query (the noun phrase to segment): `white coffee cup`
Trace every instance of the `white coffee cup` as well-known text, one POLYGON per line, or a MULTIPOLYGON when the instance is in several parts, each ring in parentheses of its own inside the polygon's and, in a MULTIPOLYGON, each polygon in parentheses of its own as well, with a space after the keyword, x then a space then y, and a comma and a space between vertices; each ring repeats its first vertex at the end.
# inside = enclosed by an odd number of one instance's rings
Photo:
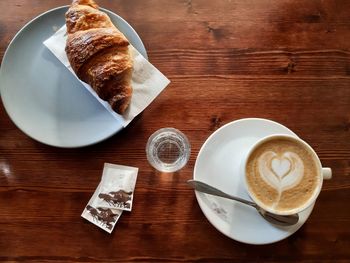
MULTIPOLYGON (((311 146, 301 139, 297 137, 286 135, 275 134, 263 138, 257 141, 248 152, 247 156, 243 159, 244 175, 244 179, 247 190, 252 200, 265 210, 276 214, 287 215, 301 212, 311 206, 316 200, 322 188, 324 178, 325 179, 331 179, 332 175, 332 172, 330 168, 323 168, 319 158, 311 146), (315 164, 318 171, 317 175, 318 175, 316 186, 313 187, 313 192, 310 198, 301 205, 295 208, 289 210, 277 209, 272 205, 268 205, 262 202, 252 190, 255 187, 255 190, 265 188, 256 186, 250 187, 254 181, 252 178, 248 179, 247 168, 248 162, 253 154, 257 154, 258 148, 267 143, 276 140, 284 140, 291 141, 308 152, 315 164)), ((262 159, 255 160, 255 164, 259 162, 259 167, 254 169, 254 174, 257 168, 259 170, 259 176, 255 176, 256 181, 262 181, 271 187, 276 192, 278 191, 272 187, 279 188, 279 199, 287 189, 282 191, 284 178, 288 184, 288 178, 292 185, 294 179, 293 176, 298 177, 296 167, 299 165, 304 169, 304 163, 297 155, 293 161, 301 163, 300 164, 293 165, 287 157, 275 157, 274 152, 271 150, 271 157, 267 157, 269 161, 258 161, 262 159), (274 163, 280 168, 283 173, 277 174, 274 168, 275 168, 274 163), (270 177, 263 175, 264 172, 270 176, 270 177), (294 174, 290 174, 292 170, 294 174), (277 183, 279 186, 275 187, 277 183)), ((299 180, 303 180, 304 174, 304 170, 299 171, 303 171, 299 180)), ((267 191, 269 187, 266 187, 266 194, 270 191, 267 191)), ((285 154, 294 154, 285 152, 285 154)), ((261 190, 263 194, 265 190, 261 190)), ((260 192, 258 195, 262 195, 260 192)))

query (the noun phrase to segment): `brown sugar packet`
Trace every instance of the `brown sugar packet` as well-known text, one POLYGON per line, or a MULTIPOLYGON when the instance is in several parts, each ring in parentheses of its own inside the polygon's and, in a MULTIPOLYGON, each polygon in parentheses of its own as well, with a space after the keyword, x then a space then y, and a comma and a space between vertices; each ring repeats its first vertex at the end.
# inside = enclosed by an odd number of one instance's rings
POLYGON ((128 211, 132 211, 132 206, 135 186, 138 172, 138 168, 127 166, 105 163, 101 182, 101 186, 98 190, 97 197, 93 202, 94 206, 99 207, 114 209, 118 209, 128 211))
POLYGON ((100 183, 84 209, 83 213, 80 215, 84 218, 90 222, 101 228, 110 234, 113 230, 115 225, 119 219, 123 211, 121 210, 101 207, 95 206, 93 205, 94 201, 97 197, 99 190, 101 187, 101 183, 100 183))

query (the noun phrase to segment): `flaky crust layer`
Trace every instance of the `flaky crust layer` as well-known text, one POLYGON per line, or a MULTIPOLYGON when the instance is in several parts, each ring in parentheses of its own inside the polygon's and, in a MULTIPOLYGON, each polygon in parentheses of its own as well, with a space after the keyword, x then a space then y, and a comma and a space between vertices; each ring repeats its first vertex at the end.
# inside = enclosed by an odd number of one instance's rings
POLYGON ((125 37, 112 23, 107 15, 98 9, 96 3, 92 0, 74 0, 66 15, 67 36, 66 50, 67 56, 74 71, 80 79, 87 83, 94 89, 101 99, 108 101, 112 108, 120 114, 124 113, 130 103, 132 92, 131 82, 132 64, 132 59, 128 48, 129 42, 125 37))

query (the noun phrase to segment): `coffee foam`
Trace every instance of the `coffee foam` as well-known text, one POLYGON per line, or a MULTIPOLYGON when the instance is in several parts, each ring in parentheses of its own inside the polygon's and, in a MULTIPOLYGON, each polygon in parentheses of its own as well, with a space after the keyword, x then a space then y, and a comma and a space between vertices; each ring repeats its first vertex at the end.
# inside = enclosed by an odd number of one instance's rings
POLYGON ((264 205, 275 211, 288 211, 303 206, 314 194, 320 181, 319 174, 316 162, 311 153, 300 144, 289 139, 280 138, 265 142, 256 148, 252 153, 247 161, 246 174, 247 183, 251 194, 264 205))
POLYGON ((282 192, 297 185, 301 180, 304 174, 304 167, 303 163, 301 159, 296 153, 292 152, 284 152, 282 155, 272 151, 265 151, 258 159, 258 169, 261 176, 265 182, 278 191, 282 192))

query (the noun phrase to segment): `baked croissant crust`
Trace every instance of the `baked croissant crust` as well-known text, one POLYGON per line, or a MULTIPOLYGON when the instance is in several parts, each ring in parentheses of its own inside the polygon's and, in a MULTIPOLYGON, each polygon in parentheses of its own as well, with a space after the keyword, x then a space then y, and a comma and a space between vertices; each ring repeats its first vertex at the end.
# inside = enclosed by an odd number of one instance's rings
POLYGON ((111 106, 113 110, 122 115, 129 105, 132 96, 131 77, 133 64, 129 49, 129 43, 125 36, 113 25, 108 15, 98 9, 97 4, 92 0, 74 0, 71 5, 66 14, 66 23, 68 36, 65 49, 69 62, 77 76, 83 81, 87 83, 93 88, 100 98, 108 102, 111 106))

